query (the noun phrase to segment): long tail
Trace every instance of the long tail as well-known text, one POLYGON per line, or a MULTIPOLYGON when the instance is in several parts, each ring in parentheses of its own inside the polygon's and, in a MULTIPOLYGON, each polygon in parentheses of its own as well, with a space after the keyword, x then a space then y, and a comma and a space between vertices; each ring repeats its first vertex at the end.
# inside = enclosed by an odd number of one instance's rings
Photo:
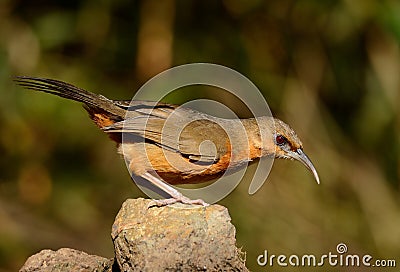
POLYGON ((56 95, 65 98, 77 101, 84 103, 87 108, 92 109, 100 109, 112 115, 121 117, 125 115, 126 112, 127 111, 117 105, 111 100, 101 95, 89 92, 83 89, 77 87, 68 83, 61 81, 52 79, 32 77, 22 76, 14 77, 14 81, 21 86, 30 90, 39 91, 56 95))

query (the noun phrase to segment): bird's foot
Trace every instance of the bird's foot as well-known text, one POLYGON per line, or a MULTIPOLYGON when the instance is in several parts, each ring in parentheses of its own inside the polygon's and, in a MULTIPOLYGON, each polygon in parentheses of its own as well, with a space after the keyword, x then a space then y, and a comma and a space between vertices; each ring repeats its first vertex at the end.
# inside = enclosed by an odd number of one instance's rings
POLYGON ((159 207, 170 205, 179 202, 185 204, 193 205, 210 206, 205 201, 201 199, 197 199, 193 200, 185 196, 175 188, 171 187, 171 185, 165 183, 161 180, 148 172, 147 172, 140 176, 142 177, 150 182, 154 185, 162 190, 171 196, 172 197, 168 199, 154 200, 150 203, 148 207, 158 206, 159 207))
POLYGON ((164 199, 154 200, 149 204, 149 208, 156 206, 158 207, 167 206, 176 203, 181 203, 191 205, 200 205, 206 207, 210 205, 203 200, 201 199, 195 199, 193 200, 189 198, 182 195, 181 196, 177 196, 173 198, 164 199))

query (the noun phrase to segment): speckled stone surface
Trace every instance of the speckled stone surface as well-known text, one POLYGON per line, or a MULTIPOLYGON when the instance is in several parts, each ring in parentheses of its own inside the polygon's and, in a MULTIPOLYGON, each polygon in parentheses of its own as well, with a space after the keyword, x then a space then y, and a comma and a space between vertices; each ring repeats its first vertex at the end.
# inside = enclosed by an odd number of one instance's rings
POLYGON ((112 233, 117 261, 122 271, 247 271, 239 249, 235 246, 235 228, 231 223, 228 211, 225 207, 218 205, 213 205, 206 207, 195 205, 186 205, 178 203, 173 205, 161 207, 151 207, 151 200, 143 199, 130 199, 125 201, 115 220, 112 233))
POLYGON ((62 248, 56 251, 50 250, 44 250, 28 258, 24 265, 20 270, 20 272, 57 272, 77 271, 78 272, 91 272, 95 271, 98 272, 103 271, 112 272, 113 260, 107 259, 102 257, 91 255, 81 251, 67 248, 62 248))
POLYGON ((50 250, 43 250, 28 259, 20 271, 25 272, 51 271, 56 272, 79 271, 102 271, 107 272, 130 271, 248 271, 244 264, 243 255, 236 246, 235 230, 227 209, 219 205, 213 205, 206 207, 195 205, 186 205, 178 203, 172 205, 161 207, 152 206, 153 201, 146 199, 128 199, 123 204, 114 222, 111 235, 114 243, 115 255, 114 260, 92 255, 73 249, 63 248, 56 251, 50 250))

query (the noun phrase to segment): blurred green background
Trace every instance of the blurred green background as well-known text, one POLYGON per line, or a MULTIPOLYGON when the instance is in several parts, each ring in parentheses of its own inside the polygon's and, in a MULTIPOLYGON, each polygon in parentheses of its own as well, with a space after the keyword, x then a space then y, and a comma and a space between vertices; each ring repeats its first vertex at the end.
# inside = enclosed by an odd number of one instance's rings
MULTIPOLYGON (((123 160, 115 153, 115 145, 93 125, 79 104, 47 95, 26 91, 15 85, 10 78, 16 74, 59 79, 115 99, 129 99, 140 86, 159 72, 177 65, 194 62, 210 62, 227 66, 245 75, 257 85, 267 100, 275 116, 290 124, 296 131, 319 172, 322 184, 318 187, 310 174, 300 163, 276 160, 267 183, 253 197, 247 194, 249 180, 245 180, 221 204, 228 207, 237 231, 238 244, 247 252, 247 266, 254 271, 289 271, 291 268, 257 267, 256 258, 266 250, 271 254, 317 254, 336 253, 336 245, 341 242, 347 243, 349 253, 362 255, 369 254, 378 259, 395 259, 400 267, 400 160, 400 50, 400 2, 395 0, 289 1, 232 0, 218 1, 164 1, 92 0, 34 1, 0 0, 0 271, 15 271, 22 266, 27 257, 43 249, 74 248, 110 258, 113 253, 110 230, 115 216, 125 198, 145 197, 131 181, 123 160)), ((189 100, 191 95, 173 96, 175 104, 189 100)), ((355 271, 345 267, 325 267, 323 271, 355 271)), ((389 267, 380 271, 395 271, 389 267)))

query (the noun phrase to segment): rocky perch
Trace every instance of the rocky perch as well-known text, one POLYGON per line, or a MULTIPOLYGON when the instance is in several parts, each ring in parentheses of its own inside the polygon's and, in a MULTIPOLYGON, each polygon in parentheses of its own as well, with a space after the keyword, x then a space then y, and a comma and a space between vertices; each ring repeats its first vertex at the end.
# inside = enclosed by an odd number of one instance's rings
POLYGON ((249 271, 245 266, 243 253, 235 246, 235 228, 232 224, 228 211, 225 207, 218 205, 213 205, 206 207, 185 205, 180 203, 163 207, 150 207, 153 201, 145 199, 130 199, 124 202, 113 225, 111 234, 114 245, 115 258, 111 259, 91 255, 77 250, 64 248, 57 251, 44 250, 30 257, 20 270, 24 272, 43 271, 111 271, 115 272, 120 271, 249 271))

